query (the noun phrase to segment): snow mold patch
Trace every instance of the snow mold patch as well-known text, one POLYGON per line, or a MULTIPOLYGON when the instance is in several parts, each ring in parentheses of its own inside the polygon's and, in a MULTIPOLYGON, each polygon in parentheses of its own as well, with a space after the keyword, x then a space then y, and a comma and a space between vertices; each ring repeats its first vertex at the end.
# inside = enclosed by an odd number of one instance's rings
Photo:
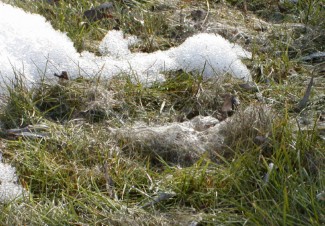
POLYGON ((197 116, 188 121, 182 122, 175 122, 164 125, 147 125, 138 123, 133 126, 128 126, 117 129, 109 129, 112 133, 118 144, 124 144, 122 149, 125 153, 144 156, 145 157, 150 156, 154 163, 158 160, 163 159, 166 163, 178 165, 183 167, 190 166, 200 159, 204 155, 214 161, 219 162, 219 155, 230 159, 234 152, 230 147, 239 139, 253 140, 258 136, 263 136, 267 134, 271 131, 272 121, 276 116, 268 105, 252 105, 240 111, 223 121, 210 116, 197 116))
POLYGON ((219 134, 220 127, 223 123, 210 116, 202 117, 204 116, 198 116, 189 121, 178 123, 177 122, 159 126, 150 126, 138 124, 130 128, 130 127, 118 129, 110 129, 114 134, 118 140, 125 143, 127 152, 130 153, 141 150, 141 154, 145 156, 151 156, 152 159, 157 159, 161 158, 168 163, 176 164, 182 166, 189 166, 196 162, 204 153, 212 150, 212 147, 216 148, 221 146, 224 138, 219 134))

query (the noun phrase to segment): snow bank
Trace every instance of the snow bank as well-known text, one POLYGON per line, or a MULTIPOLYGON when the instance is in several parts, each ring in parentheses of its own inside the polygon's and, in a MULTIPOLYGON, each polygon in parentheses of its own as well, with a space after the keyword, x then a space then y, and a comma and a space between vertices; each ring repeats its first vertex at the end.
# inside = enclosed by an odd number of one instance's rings
POLYGON ((14 75, 14 71, 25 75, 26 79, 31 82, 38 80, 40 76, 53 77, 53 73, 59 73, 67 70, 71 77, 78 76, 82 76, 89 77, 101 73, 101 75, 108 78, 123 73, 135 76, 137 80, 143 83, 148 83, 164 80, 163 71, 182 69, 186 71, 197 71, 208 77, 221 75, 227 72, 231 73, 234 77, 241 78, 245 80, 251 80, 250 72, 240 60, 243 57, 251 57, 250 53, 245 51, 239 46, 232 44, 218 35, 210 34, 199 34, 189 38, 185 42, 179 46, 165 51, 157 51, 153 53, 131 53, 128 46, 136 41, 136 37, 125 39, 120 31, 109 31, 100 45, 99 50, 104 56, 100 57, 88 52, 78 53, 74 47, 72 41, 64 34, 53 29, 50 23, 46 22, 43 16, 27 13, 22 10, 0 2, 0 76, 12 79, 14 75))

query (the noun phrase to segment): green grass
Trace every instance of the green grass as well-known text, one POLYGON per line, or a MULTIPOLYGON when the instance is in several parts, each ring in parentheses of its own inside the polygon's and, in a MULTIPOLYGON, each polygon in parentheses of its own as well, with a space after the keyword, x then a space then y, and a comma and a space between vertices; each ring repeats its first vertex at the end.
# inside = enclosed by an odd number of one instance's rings
MULTIPOLYGON (((324 93, 323 87, 316 83, 311 96, 311 102, 303 112, 298 113, 292 110, 302 97, 311 76, 310 66, 300 62, 298 58, 312 49, 321 51, 323 47, 317 40, 312 43, 311 49, 297 49, 291 53, 293 34, 281 27, 270 31, 269 39, 270 49, 259 53, 260 43, 252 43, 250 47, 255 55, 250 64, 258 87, 264 98, 264 103, 259 102, 256 93, 239 88, 241 82, 227 76, 221 79, 202 79, 201 75, 186 73, 181 71, 168 73, 166 82, 148 87, 133 83, 128 75, 120 75, 109 81, 102 78, 80 78, 62 83, 52 84, 41 83, 28 90, 20 78, 9 85, 1 107, 0 118, 2 129, 0 142, 3 159, 16 168, 20 183, 29 193, 21 199, 0 205, 0 224, 7 225, 186 225, 196 221, 200 225, 320 225, 325 223, 325 203, 315 197, 325 188, 324 171, 325 143, 319 135, 323 131, 317 127, 319 113, 325 110, 322 104, 324 93), (236 94, 242 102, 223 131, 225 138, 224 146, 209 151, 191 165, 182 167, 168 161, 168 156, 156 156, 155 150, 145 149, 146 145, 131 145, 130 141, 114 134, 113 129, 131 127, 135 122, 142 121, 149 125, 156 125, 187 120, 199 115, 211 115, 220 119, 224 94, 236 94), (49 126, 47 137, 40 139, 19 138, 12 140, 6 135, 6 129, 36 124, 45 124, 49 126), (297 128, 297 122, 301 117, 307 117, 311 122, 309 129, 297 128), (170 198, 152 205, 148 204, 163 193, 172 194, 170 198), (255 143, 256 136, 265 136, 268 140, 264 146, 255 143), (268 167, 271 162, 275 165, 270 173, 268 167), (263 179, 269 171, 269 181, 263 179), (299 73, 297 77, 292 71, 299 73)), ((116 24, 106 20, 81 25, 83 11, 91 7, 90 1, 60 1, 59 5, 51 5, 44 2, 20 2, 19 6, 33 12, 41 13, 59 30, 66 31, 78 50, 91 49, 85 46, 85 40, 99 40, 116 24)), ((148 11, 153 3, 140 4, 134 11, 137 16, 143 16, 144 25, 140 24, 131 17, 120 12, 124 6, 120 2, 117 13, 122 30, 141 37, 145 41, 136 48, 148 52, 176 45, 179 41, 169 35, 176 26, 164 20, 164 13, 148 11)), ((320 8, 321 1, 299 1, 299 5, 291 6, 287 14, 302 15, 299 22, 315 27, 315 33, 319 32, 324 24, 320 23, 323 13, 320 8)), ((264 1, 251 1, 247 8, 258 14, 268 10, 269 3, 264 1)), ((182 7, 192 7, 196 4, 206 8, 206 2, 184 1, 182 7)), ((242 1, 230 1, 240 8, 242 1)), ((219 3, 210 2, 210 8, 217 7, 219 3)))

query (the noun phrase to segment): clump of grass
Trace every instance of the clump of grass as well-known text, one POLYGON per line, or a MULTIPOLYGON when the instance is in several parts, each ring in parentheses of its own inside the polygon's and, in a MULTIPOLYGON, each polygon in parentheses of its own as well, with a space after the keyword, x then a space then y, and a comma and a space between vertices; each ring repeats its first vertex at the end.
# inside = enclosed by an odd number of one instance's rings
POLYGON ((325 25, 323 20, 321 19, 324 15, 324 6, 322 2, 318 0, 316 1, 312 1, 306 0, 294 2, 288 1, 282 1, 284 2, 270 0, 266 1, 256 0, 252 1, 238 0, 230 0, 226 1, 242 9, 246 9, 250 10, 267 19, 273 20, 277 20, 289 22, 300 22, 306 25, 318 26, 322 27, 325 25))
POLYGON ((67 85, 69 84, 63 85, 58 84, 48 88, 43 87, 37 90, 34 96, 34 98, 36 105, 40 111, 44 112, 47 117, 54 120, 62 121, 71 119, 74 115, 80 112, 84 106, 83 100, 86 96, 85 91, 81 86, 77 88, 72 85, 67 85))
POLYGON ((120 113, 123 119, 131 118, 135 120, 147 122, 162 122, 182 121, 190 119, 198 115, 208 115, 219 116, 221 107, 223 102, 222 94, 230 92, 233 87, 230 83, 234 81, 229 78, 225 79, 213 79, 203 80, 202 76, 197 74, 188 73, 182 71, 170 73, 166 75, 166 81, 160 84, 155 84, 150 87, 145 87, 141 84, 135 84, 128 78, 124 76, 115 78, 110 82, 109 86, 115 93, 115 98, 122 101, 120 113), (228 83, 229 87, 225 88, 220 84, 228 83))
POLYGON ((269 138, 266 138, 270 135, 271 131, 272 124, 276 116, 268 106, 259 105, 253 106, 250 106, 244 110, 239 110, 225 126, 222 130, 222 134, 224 135, 225 139, 224 144, 225 148, 224 152, 221 156, 228 156, 228 158, 239 152, 244 152, 248 151, 252 149, 256 149, 256 137, 262 137, 266 140, 269 138))
MULTIPOLYGON (((320 219, 322 211, 314 211, 320 207, 321 203, 317 202, 314 189, 320 185, 322 178, 319 174, 316 176, 311 173, 311 169, 308 165, 303 163, 311 156, 301 154, 306 150, 315 153, 321 158, 322 154, 317 147, 307 141, 303 142, 300 136, 293 138, 293 133, 286 119, 279 121, 279 124, 276 123, 274 128, 277 132, 273 139, 274 153, 268 162, 273 162, 276 167, 272 174, 269 182, 260 188, 256 188, 257 194, 250 194, 243 197, 248 200, 252 198, 252 201, 241 202, 241 206, 252 205, 252 212, 247 212, 248 217, 254 222, 261 222, 261 217, 269 223, 275 222, 283 224, 292 224, 296 223, 300 225, 307 224, 313 225, 320 219), (265 200, 270 200, 275 206, 267 211, 269 203, 265 200), (305 145, 310 144, 307 149, 301 147, 301 142, 305 145), (302 192, 307 190, 311 192, 302 192)), ((255 166, 251 163, 247 172, 254 172, 255 166)), ((317 166, 319 172, 321 165, 317 166)), ((264 185, 260 181, 259 186, 264 185)), ((261 177, 255 178, 260 180, 261 177)), ((247 186, 242 186, 243 189, 247 186)))
POLYGON ((9 128, 22 127, 31 124, 37 123, 41 119, 41 115, 40 111, 36 108, 32 97, 32 93, 28 92, 28 88, 25 83, 23 77, 17 75, 17 77, 12 81, 5 84, 7 90, 7 94, 3 96, 2 110, 0 114, 0 119, 4 128, 9 128))

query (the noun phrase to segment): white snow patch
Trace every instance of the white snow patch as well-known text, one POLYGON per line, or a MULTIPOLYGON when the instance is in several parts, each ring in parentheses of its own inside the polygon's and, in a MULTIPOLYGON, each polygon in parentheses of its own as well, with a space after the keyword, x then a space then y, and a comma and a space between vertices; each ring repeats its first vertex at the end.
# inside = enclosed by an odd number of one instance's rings
POLYGON ((111 30, 113 31, 108 32, 104 38, 99 46, 99 52, 104 56, 109 55, 117 58, 121 58, 131 54, 131 50, 130 52, 129 47, 130 46, 137 43, 138 41, 137 37, 133 36, 127 37, 129 38, 124 39, 123 34, 122 32, 115 30, 111 30))
POLYGON ((231 73, 234 77, 251 80, 250 72, 239 59, 243 57, 251 57, 251 54, 237 45, 231 43, 218 35, 202 33, 192 36, 179 46, 165 51, 158 51, 151 53, 130 53, 129 46, 138 40, 133 36, 124 40, 122 31, 109 31, 99 46, 99 50, 104 56, 100 57, 88 52, 77 53, 72 41, 63 33, 55 30, 42 16, 25 12, 20 9, 0 2, 0 76, 14 79, 14 72, 24 74, 28 82, 38 81, 40 76, 52 78, 54 73, 61 73, 61 71, 67 71, 71 77, 80 76, 90 77, 99 73, 104 77, 108 78, 123 73, 136 76, 136 80, 145 84, 164 80, 162 73, 166 71, 182 69, 189 72, 194 71, 202 73, 205 77, 219 76, 227 72, 231 73))
POLYGON ((16 175, 16 171, 15 168, 7 164, 2 163, 0 158, 0 203, 7 203, 13 201, 13 200, 22 196, 24 190, 22 186, 17 184, 18 179, 16 175))

